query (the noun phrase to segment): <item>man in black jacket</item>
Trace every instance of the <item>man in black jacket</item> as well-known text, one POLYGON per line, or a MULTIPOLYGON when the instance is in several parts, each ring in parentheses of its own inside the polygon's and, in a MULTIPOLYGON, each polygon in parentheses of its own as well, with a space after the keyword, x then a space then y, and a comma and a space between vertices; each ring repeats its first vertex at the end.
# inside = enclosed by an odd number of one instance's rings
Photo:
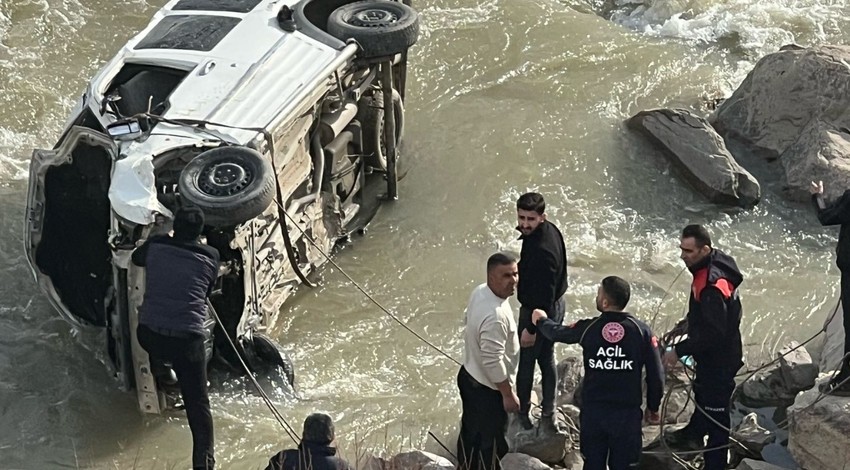
POLYGON ((173 224, 174 236, 153 236, 132 253, 132 263, 146 268, 144 299, 139 311, 138 342, 151 356, 151 362, 170 363, 177 377, 193 439, 192 468, 208 470, 215 468, 213 425, 207 389, 204 322, 207 314, 206 298, 211 293, 218 274, 219 254, 217 250, 199 242, 205 221, 203 212, 197 208, 187 207, 177 210, 173 224))
POLYGON ((836 248, 837 264, 841 274, 840 287, 840 292, 843 315, 843 326, 845 334, 844 354, 839 373, 825 386, 824 391, 833 395, 850 396, 850 333, 850 309, 847 305, 847 299, 850 299, 850 190, 844 192, 842 196, 828 205, 824 201, 823 195, 824 191, 823 181, 816 183, 812 182, 810 190, 818 218, 822 225, 840 225, 838 241, 836 248))
POLYGON ((580 442, 585 464, 583 470, 623 470, 637 467, 641 455, 642 439, 642 371, 646 369, 646 421, 651 424, 659 424, 659 409, 663 392, 664 380, 657 340, 647 325, 624 310, 630 298, 630 286, 624 279, 614 276, 604 278, 597 292, 596 308, 602 314, 594 318, 582 320, 568 326, 563 326, 546 318, 545 312, 535 309, 532 319, 540 333, 551 341, 582 345, 585 373, 582 390, 582 404, 580 418, 580 442))
POLYGON ((331 445, 335 438, 334 426, 330 416, 320 413, 315 413, 308 416, 304 422, 302 440, 297 449, 291 449, 279 452, 271 458, 265 470, 351 470, 348 462, 336 455, 336 448, 331 445))
POLYGON ((519 283, 517 289, 517 297, 521 305, 518 323, 521 350, 516 381, 517 393, 520 403, 519 421, 523 428, 529 429, 533 427, 529 418, 531 392, 533 384, 535 362, 540 366, 542 379, 541 423, 544 430, 557 431, 554 415, 557 374, 554 358, 554 346, 552 341, 544 337, 537 337, 535 327, 531 321, 532 310, 539 309, 545 311, 551 320, 559 324, 563 321, 565 308, 564 295, 567 288, 567 258, 563 236, 556 226, 547 220, 544 197, 538 193, 525 193, 517 201, 518 229, 521 233, 522 246, 519 264, 519 283))
POLYGON ((705 449, 715 449, 704 453, 705 470, 723 470, 727 464, 730 418, 730 400, 735 387, 735 374, 742 365, 742 343, 740 331, 742 308, 737 289, 744 279, 734 259, 720 250, 712 249, 709 232, 702 225, 689 225, 683 229, 680 243, 681 257, 693 276, 687 316, 687 339, 676 344, 664 356, 664 365, 671 369, 682 356, 691 356, 696 364, 695 368, 694 393, 696 408, 687 427, 666 436, 671 445, 692 448, 702 447, 704 436, 709 435, 705 449))

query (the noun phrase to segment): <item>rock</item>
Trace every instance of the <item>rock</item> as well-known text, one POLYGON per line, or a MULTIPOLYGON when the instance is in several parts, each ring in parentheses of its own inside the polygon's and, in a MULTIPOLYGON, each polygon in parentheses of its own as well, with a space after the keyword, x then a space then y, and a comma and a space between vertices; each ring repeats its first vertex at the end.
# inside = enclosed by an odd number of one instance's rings
POLYGON ((665 154, 685 180, 699 192, 715 203, 734 206, 751 207, 757 204, 760 198, 760 186, 755 178, 738 164, 727 148, 723 140, 706 120, 682 109, 654 109, 640 112, 627 121, 628 127, 644 135, 665 154))
POLYGON ((433 436, 427 436, 423 451, 435 454, 448 460, 455 464, 457 463, 456 457, 442 447, 444 446, 448 448, 451 452, 456 452, 456 445, 458 440, 460 428, 460 421, 456 426, 444 431, 430 430, 430 432, 440 440, 439 444, 433 436))
MULTIPOLYGON (((695 403, 690 397, 689 390, 690 380, 682 367, 678 367, 668 374, 667 383, 667 388, 665 392, 666 408, 663 408, 665 424, 672 424, 688 422, 695 409, 695 403), (671 385, 674 388, 670 390, 671 385)), ((662 407, 665 402, 662 400, 662 407)))
MULTIPOLYGON (((667 451, 667 449, 660 441, 661 426, 644 427, 643 438, 644 447, 640 460, 639 468, 643 470, 682 470, 682 465, 672 458, 667 451)), ((665 426, 664 431, 665 435, 683 428, 684 424, 679 425, 665 426)))
POLYGON ((750 459, 744 459, 736 468, 736 470, 787 470, 786 468, 775 465, 762 461, 750 459))
POLYGON ((428 452, 415 450, 410 452, 401 453, 394 456, 390 462, 390 468, 393 470, 454 470, 455 466, 451 462, 444 458, 428 452))
POLYGON ((742 386, 736 391, 736 398, 744 405, 752 408, 778 406, 779 407, 784 407, 793 403, 796 392, 790 392, 786 390, 784 381, 780 370, 780 366, 777 364, 759 372, 752 378, 744 382, 742 386))
POLYGON ((805 347, 798 347, 800 344, 795 341, 780 350, 778 354, 780 355, 780 371, 786 390, 793 393, 809 389, 813 387, 818 374, 818 366, 814 364, 810 355, 805 347))
POLYGON ((366 454, 363 458, 358 458, 356 465, 357 470, 385 470, 389 469, 389 463, 384 459, 380 457, 370 454, 366 454))
POLYGON ((574 405, 562 405, 557 407, 564 416, 562 418, 565 422, 568 428, 575 430, 579 429, 580 421, 580 409, 574 405))
POLYGON ((825 338, 823 341, 823 348, 819 364, 821 372, 827 372, 836 370, 840 367, 841 361, 844 355, 844 347, 845 335, 843 325, 843 305, 840 305, 836 308, 830 308, 825 322, 826 330, 825 338))
POLYGON ((744 455, 755 458, 760 458, 762 450, 769 444, 776 440, 776 434, 762 427, 758 423, 756 413, 750 413, 744 417, 742 421, 733 431, 733 437, 744 445, 744 455))
POLYGON ((730 98, 722 102, 710 119, 715 128, 726 140, 733 139, 743 144, 752 153, 771 161, 781 158, 791 196, 804 196, 810 180, 823 178, 829 199, 836 197, 847 188, 850 181, 850 164, 845 153, 840 156, 841 148, 845 150, 850 116, 850 46, 821 46, 807 49, 788 48, 762 58, 730 98))
MULTIPOLYGON (((845 470, 850 458, 850 397, 823 396, 817 387, 798 395, 792 406, 788 409, 789 421, 789 439, 788 448, 795 460, 802 468, 824 470, 845 470)), ((829 380, 829 374, 821 374, 817 382, 821 384, 829 380)))
POLYGON ((545 464, 538 459, 528 455, 520 453, 508 453, 502 458, 501 463, 503 470, 551 470, 549 466, 545 464))
POLYGON ((556 401, 557 405, 579 404, 579 396, 581 383, 584 373, 583 359, 579 357, 567 357, 557 364, 557 375, 558 377, 556 401))
POLYGON ((563 433, 552 433, 540 431, 538 427, 534 429, 519 432, 513 436, 511 449, 517 452, 535 457, 541 461, 549 464, 558 465, 562 463, 568 452, 573 449, 572 439, 569 434, 563 433))
POLYGON ((564 460, 563 464, 564 470, 582 470, 584 465, 583 458, 580 453, 577 449, 569 453, 568 453, 564 460))

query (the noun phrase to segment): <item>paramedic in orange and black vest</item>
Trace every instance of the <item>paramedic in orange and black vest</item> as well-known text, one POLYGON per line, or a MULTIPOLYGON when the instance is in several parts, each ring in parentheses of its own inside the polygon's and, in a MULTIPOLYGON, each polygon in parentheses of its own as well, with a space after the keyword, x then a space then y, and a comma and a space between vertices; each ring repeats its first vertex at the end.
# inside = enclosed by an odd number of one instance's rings
POLYGON ((817 183, 812 182, 810 190, 819 221, 823 225, 840 225, 840 229, 836 248, 837 264, 841 274, 840 291, 843 314, 843 327, 845 332, 844 355, 840 370, 821 391, 840 396, 850 396, 850 352, 850 310, 846 303, 850 297, 850 190, 844 192, 842 196, 827 206, 823 197, 824 190, 823 181, 817 183))
POLYGON ((735 387, 735 374, 743 364, 740 325, 742 310, 737 290, 743 279, 734 259, 725 253, 712 247, 709 232, 702 225, 689 225, 683 229, 680 243, 681 257, 693 276, 687 321, 687 338, 674 346, 672 350, 665 353, 663 360, 665 367, 672 368, 682 356, 691 356, 695 362, 694 398, 697 407, 686 427, 667 435, 667 441, 673 447, 702 448, 704 437, 708 436, 704 454, 705 470, 724 470, 727 464, 730 418, 730 400, 735 387))

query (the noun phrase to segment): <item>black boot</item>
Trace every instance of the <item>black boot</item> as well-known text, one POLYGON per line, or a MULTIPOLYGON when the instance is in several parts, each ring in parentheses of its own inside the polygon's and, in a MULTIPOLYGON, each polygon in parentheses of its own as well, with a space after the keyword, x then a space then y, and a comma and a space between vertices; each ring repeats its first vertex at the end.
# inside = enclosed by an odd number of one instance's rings
POLYGON ((527 413, 521 413, 521 411, 518 415, 518 421, 523 430, 530 430, 534 428, 534 427, 527 413))

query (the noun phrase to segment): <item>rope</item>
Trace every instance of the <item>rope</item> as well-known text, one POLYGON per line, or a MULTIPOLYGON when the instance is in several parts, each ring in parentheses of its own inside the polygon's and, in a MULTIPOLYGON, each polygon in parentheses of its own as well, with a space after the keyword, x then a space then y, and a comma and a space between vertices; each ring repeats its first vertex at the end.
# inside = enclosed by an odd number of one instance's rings
MULTIPOLYGON (((369 300, 385 313, 385 314, 418 339, 457 365, 462 366, 460 362, 422 336, 406 324, 377 300, 356 281, 331 258, 292 218, 285 210, 280 210, 284 215, 302 234, 309 243, 356 288, 369 300)), ((281 203, 276 200, 274 202, 282 209, 281 203)))

